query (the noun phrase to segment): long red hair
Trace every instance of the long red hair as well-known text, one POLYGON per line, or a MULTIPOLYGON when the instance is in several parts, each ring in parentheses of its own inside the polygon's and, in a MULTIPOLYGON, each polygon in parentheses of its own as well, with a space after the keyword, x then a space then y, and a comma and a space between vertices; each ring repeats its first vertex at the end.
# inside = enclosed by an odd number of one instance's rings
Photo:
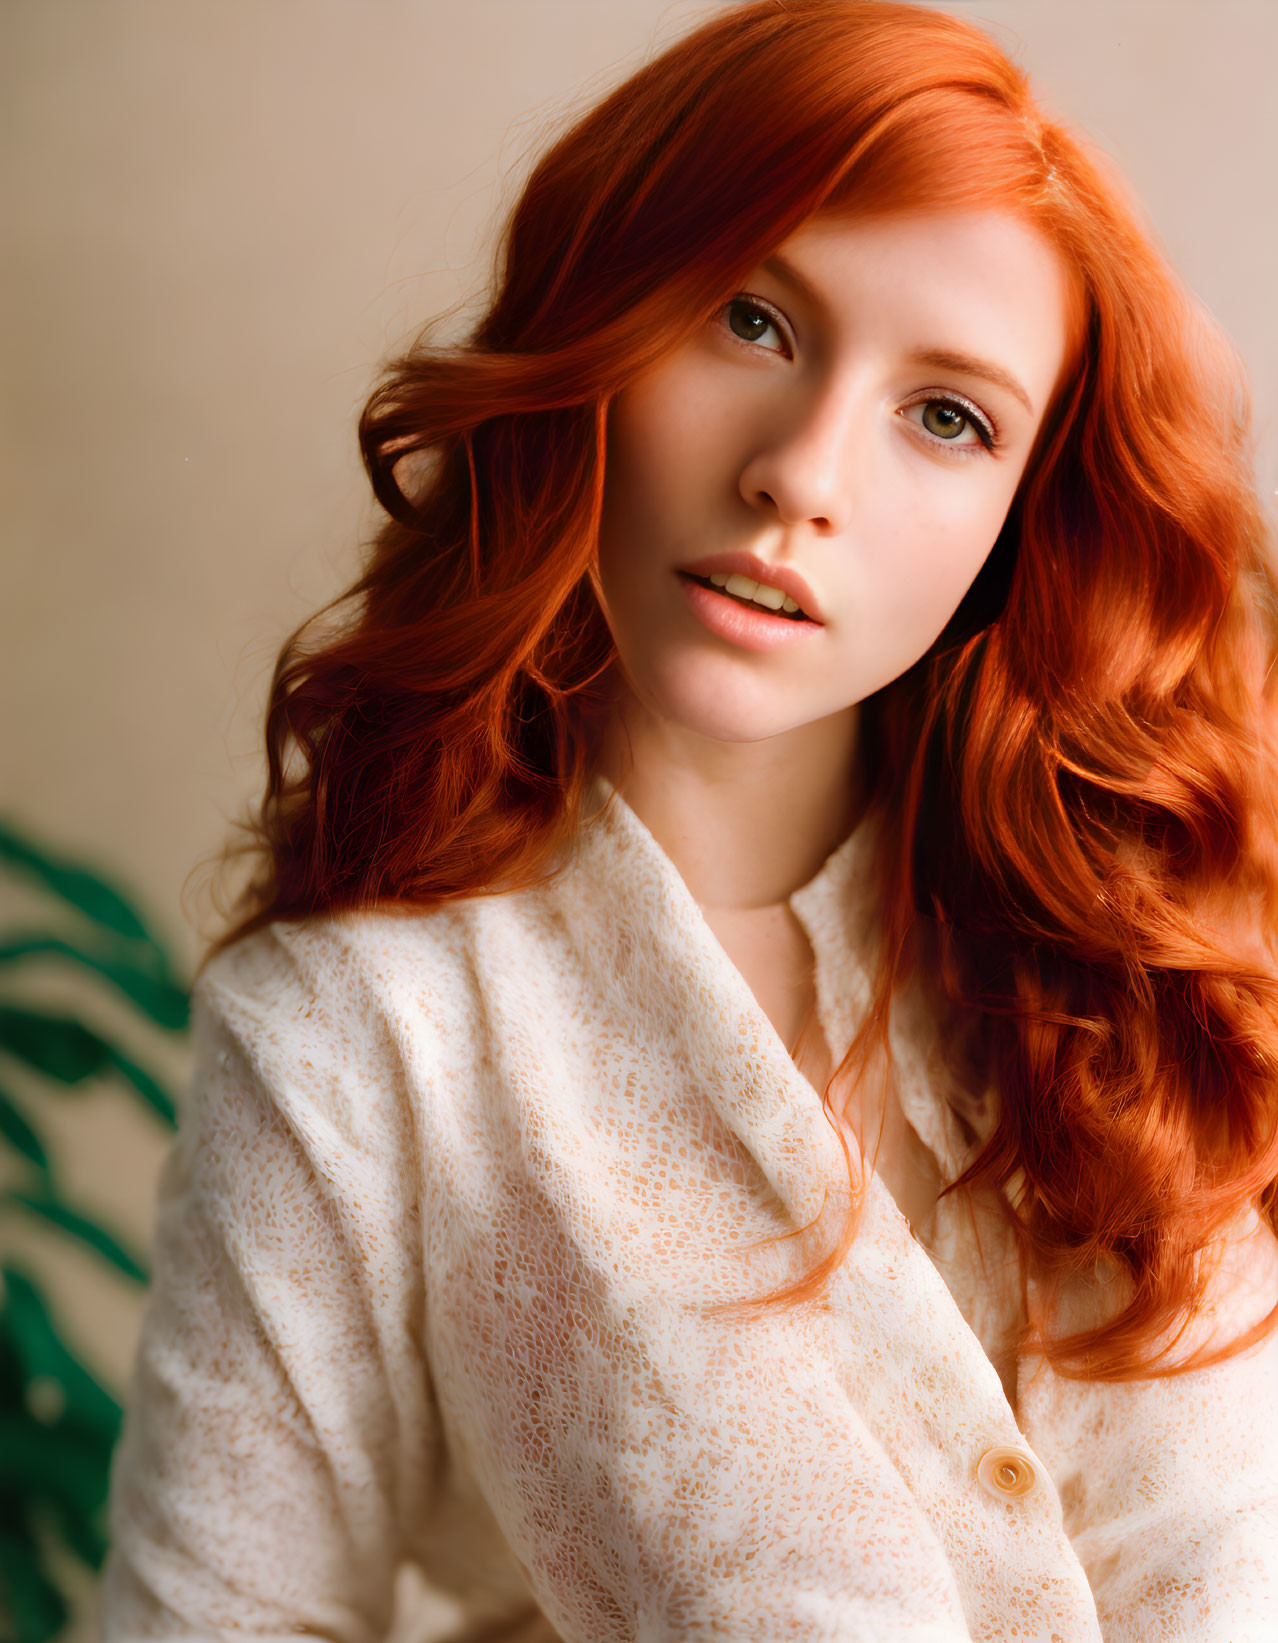
MULTIPOLYGON (((288 639, 274 673, 267 716, 268 784, 249 836, 257 870, 219 947, 272 920, 386 905, 417 909, 542 881, 581 819, 583 791, 615 693, 614 646, 590 584, 603 496, 606 416, 612 395, 703 326, 763 259, 813 213, 993 207, 1015 213, 1058 247, 1078 292, 1073 362, 989 559, 943 633, 918 663, 862 705, 861 780, 881 827, 882 943, 876 1000, 836 1077, 866 1070, 905 978, 917 973, 963 1024, 964 1064, 999 1091, 999 1125, 959 1184, 1017 1185, 1016 1237, 1047 1289, 1109 1260, 1131 1278, 1131 1305, 1088 1333, 1031 1336, 1060 1373, 1098 1380, 1178 1373, 1242 1349, 1278 1324, 1278 1310, 1235 1343, 1170 1368, 1155 1344, 1200 1307, 1206 1277, 1199 1256, 1254 1203, 1273 1227, 1278 1194, 1278 740, 1274 736, 1274 593, 1265 520, 1251 475, 1246 386, 1234 352, 1170 272, 1105 163, 1035 104, 1023 75, 984 33, 945 13, 884 0, 755 0, 717 13, 621 84, 544 153, 512 211, 492 305, 463 344, 418 343, 390 366, 362 412, 358 438, 385 521, 358 584, 288 639)), ((850 1248, 855 1219, 817 1268, 768 1302, 811 1295, 850 1248)))

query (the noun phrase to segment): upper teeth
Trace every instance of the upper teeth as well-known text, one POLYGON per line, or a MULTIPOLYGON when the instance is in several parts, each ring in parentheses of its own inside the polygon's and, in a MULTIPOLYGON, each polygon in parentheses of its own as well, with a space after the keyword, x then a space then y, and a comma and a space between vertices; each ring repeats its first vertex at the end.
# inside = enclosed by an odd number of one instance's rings
POLYGON ((772 610, 783 609, 790 614, 800 609, 797 602, 777 588, 757 582, 739 573, 718 573, 711 574, 708 578, 713 585, 723 588, 728 593, 751 599, 772 610))

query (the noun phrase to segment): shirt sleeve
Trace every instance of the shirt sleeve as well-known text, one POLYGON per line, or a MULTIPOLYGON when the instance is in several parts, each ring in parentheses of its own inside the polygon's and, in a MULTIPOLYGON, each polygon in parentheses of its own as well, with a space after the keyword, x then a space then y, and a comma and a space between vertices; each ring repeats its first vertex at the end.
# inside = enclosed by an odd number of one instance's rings
POLYGON ((154 1271, 112 1476, 109 1553, 97 1596, 101 1643, 222 1637, 372 1643, 390 1630, 405 1525, 428 1509, 437 1454, 437 1420, 420 1346, 422 1301, 412 1154, 395 1102, 351 1027, 352 1009, 325 1008, 286 942, 270 930, 215 960, 196 986, 193 1018, 194 1068, 176 1139, 161 1173, 154 1225, 154 1271))
MULTIPOLYGON (((1086 1387, 1060 1382, 1038 1413, 1058 1409, 1050 1425, 1074 1438, 1053 1469, 1061 1485, 1068 1529, 1091 1584, 1105 1643, 1270 1643, 1278 1610, 1278 1332, 1231 1358, 1172 1378, 1086 1387)), ((1223 1344, 1246 1331, 1278 1303, 1278 1239, 1253 1211, 1228 1240, 1208 1286, 1208 1306, 1175 1346, 1173 1362, 1201 1343, 1223 1344)))

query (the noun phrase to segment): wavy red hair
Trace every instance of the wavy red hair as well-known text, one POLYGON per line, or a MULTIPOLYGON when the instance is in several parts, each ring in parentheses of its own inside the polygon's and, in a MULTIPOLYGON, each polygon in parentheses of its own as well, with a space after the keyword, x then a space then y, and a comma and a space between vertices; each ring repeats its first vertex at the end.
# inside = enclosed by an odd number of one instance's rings
MULTIPOLYGON (((1278 1311, 1227 1348, 1169 1367, 1162 1340, 1203 1301, 1202 1253, 1254 1204, 1273 1227, 1278 1199, 1278 842, 1274 592, 1266 524, 1251 475, 1246 384, 1234 353, 1170 271, 1106 163, 1038 107, 1021 73, 986 35, 950 14, 881 0, 756 0, 718 12, 622 83, 543 154, 513 209, 491 307, 462 344, 419 343, 391 365, 362 412, 358 435, 373 489, 387 515, 358 584, 286 641, 269 691, 267 791, 249 831, 259 868, 218 948, 269 921, 374 906, 416 909, 544 881, 581 818, 583 792, 615 692, 612 640, 592 591, 611 397, 709 320, 759 263, 812 214, 992 207, 1012 212, 1050 239, 1072 273, 1077 297, 1073 359, 993 552, 946 629, 916 665, 862 705, 861 778, 881 828, 882 950, 875 1003, 834 1079, 863 1075, 886 1038, 893 995, 915 974, 959 1023, 964 1067, 999 1091, 1000 1121, 958 1186, 1014 1184, 1016 1238, 1047 1290, 1107 1260, 1130 1278, 1130 1305, 1091 1331, 1053 1338, 1039 1318, 1025 1337, 1064 1374, 1103 1380, 1178 1373, 1241 1349, 1278 1324, 1278 1311)), ((818 1267, 767 1303, 812 1295, 851 1246, 855 1217, 818 1267)))

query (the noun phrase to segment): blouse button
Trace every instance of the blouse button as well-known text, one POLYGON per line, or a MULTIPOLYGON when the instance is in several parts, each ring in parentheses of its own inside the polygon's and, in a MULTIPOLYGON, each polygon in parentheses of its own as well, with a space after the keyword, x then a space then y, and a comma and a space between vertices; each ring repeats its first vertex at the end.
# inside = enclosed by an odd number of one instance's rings
POLYGON ((980 1458, 977 1469, 977 1477, 983 1488, 993 1497, 1004 1501, 1021 1498, 1036 1490, 1038 1483, 1036 1470, 1030 1458, 1021 1450, 1009 1447, 994 1447, 984 1452, 980 1458))

